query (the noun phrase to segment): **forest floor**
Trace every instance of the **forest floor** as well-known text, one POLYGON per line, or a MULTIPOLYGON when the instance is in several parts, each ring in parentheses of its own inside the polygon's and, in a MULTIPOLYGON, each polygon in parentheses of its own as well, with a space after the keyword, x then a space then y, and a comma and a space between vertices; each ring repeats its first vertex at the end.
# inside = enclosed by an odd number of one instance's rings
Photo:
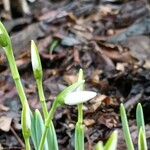
MULTIPOLYGON (((149 1, 143 0, 100 0, 79 0, 63 0, 59 1, 39 0, 32 1, 28 0, 28 4, 30 9, 28 14, 19 9, 20 6, 11 4, 11 14, 5 11, 2 3, 0 3, 0 14, 1 20, 5 25, 11 36, 16 60, 17 64, 27 97, 32 110, 41 109, 38 97, 36 85, 33 75, 30 56, 30 41, 34 39, 38 46, 42 62, 44 77, 43 82, 47 105, 50 108, 57 94, 69 85, 75 82, 77 78, 77 74, 80 68, 84 69, 86 89, 94 91, 98 93, 97 97, 84 105, 84 121, 86 128, 85 145, 87 150, 92 150, 94 145, 101 140, 105 142, 108 138, 114 129, 118 129, 119 135, 118 146, 118 150, 122 150, 126 149, 121 126, 119 111, 119 107, 120 103, 124 103, 128 116, 131 133, 135 147, 137 144, 137 131, 135 117, 135 110, 137 103, 141 103, 143 107, 146 125, 148 145, 150 141, 150 65, 150 5, 149 1)), ((0 59, 0 149, 23 149, 24 143, 21 132, 20 116, 21 112, 21 105, 8 65, 5 54, 1 50, 0 59)), ((67 106, 57 111, 54 121, 58 138, 59 145, 61 150, 69 150, 74 149, 73 143, 74 139, 74 129, 77 118, 77 108, 74 106, 67 106)))

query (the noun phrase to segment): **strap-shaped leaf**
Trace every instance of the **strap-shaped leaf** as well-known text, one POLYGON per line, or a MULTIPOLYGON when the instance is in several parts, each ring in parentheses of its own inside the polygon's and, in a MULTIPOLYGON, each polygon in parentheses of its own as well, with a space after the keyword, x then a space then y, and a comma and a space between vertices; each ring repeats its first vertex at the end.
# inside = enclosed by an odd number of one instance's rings
POLYGON ((128 122, 125 109, 123 104, 121 104, 120 107, 120 111, 121 119, 123 130, 124 136, 128 150, 134 150, 134 148, 132 140, 130 133, 128 122))
POLYGON ((139 131, 138 144, 138 150, 147 150, 148 148, 147 149, 147 144, 145 134, 142 126, 139 131))
POLYGON ((76 124, 75 133, 75 150, 84 150, 84 135, 85 129, 83 124, 79 123, 76 124))
MULTIPOLYGON (((43 135, 44 130, 45 126, 44 128, 44 123, 41 115, 39 111, 39 110, 36 109, 34 115, 32 117, 31 133, 32 140, 36 150, 38 150, 40 141, 41 141, 42 133, 43 135)), ((44 146, 44 150, 50 150, 48 149, 47 138, 44 146)))
POLYGON ((104 142, 100 141, 96 144, 95 150, 104 150, 103 143, 104 142))
POLYGON ((111 135, 108 140, 104 147, 104 150, 116 150, 117 146, 118 137, 118 133, 116 129, 111 135))
POLYGON ((138 129, 139 131, 142 126, 144 132, 145 134, 145 125, 144 118, 143 111, 142 107, 140 103, 138 103, 136 110, 136 121, 137 123, 138 129))
POLYGON ((35 114, 33 115, 32 113, 31 116, 31 138, 34 145, 34 148, 37 150, 38 148, 37 140, 36 136, 36 132, 35 123, 35 114))
POLYGON ((58 147, 58 143, 56 134, 54 126, 52 120, 50 123, 50 126, 48 130, 47 138, 48 146, 48 150, 58 150, 59 148, 58 147))

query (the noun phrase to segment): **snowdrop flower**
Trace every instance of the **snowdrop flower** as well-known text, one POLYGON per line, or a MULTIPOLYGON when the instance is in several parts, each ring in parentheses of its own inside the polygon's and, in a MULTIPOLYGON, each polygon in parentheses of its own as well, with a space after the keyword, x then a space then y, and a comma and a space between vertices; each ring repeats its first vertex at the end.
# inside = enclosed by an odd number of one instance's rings
POLYGON ((77 91, 79 90, 75 91, 69 94, 65 97, 64 103, 68 105, 76 105, 90 100, 96 96, 98 94, 96 92, 88 91, 77 91))
POLYGON ((31 42, 31 58, 32 66, 35 78, 38 79, 38 78, 42 78, 43 72, 42 73, 42 68, 40 58, 37 47, 36 46, 33 40, 31 42))

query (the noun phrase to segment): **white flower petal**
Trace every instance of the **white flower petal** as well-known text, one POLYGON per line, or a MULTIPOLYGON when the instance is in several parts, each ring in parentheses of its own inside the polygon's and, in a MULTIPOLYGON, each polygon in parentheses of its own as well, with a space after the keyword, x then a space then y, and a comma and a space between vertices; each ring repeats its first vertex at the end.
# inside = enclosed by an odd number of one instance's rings
POLYGON ((26 115, 24 116, 26 119, 26 127, 29 129, 31 129, 31 116, 30 112, 31 114, 29 106, 27 104, 26 109, 26 115))
POLYGON ((95 97, 97 94, 96 92, 88 91, 76 91, 71 93, 66 97, 64 103, 65 101, 65 104, 71 105, 75 105, 86 102, 87 101, 95 97))
POLYGON ((32 67, 34 71, 39 68, 39 64, 36 50, 37 50, 36 46, 33 40, 31 42, 31 57, 32 67))

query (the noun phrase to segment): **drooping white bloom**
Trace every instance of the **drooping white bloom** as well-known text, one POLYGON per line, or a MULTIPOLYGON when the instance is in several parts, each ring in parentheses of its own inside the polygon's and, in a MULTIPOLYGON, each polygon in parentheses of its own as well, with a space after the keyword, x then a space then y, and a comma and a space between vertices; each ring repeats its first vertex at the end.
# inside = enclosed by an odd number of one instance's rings
POLYGON ((66 96, 65 100, 64 101, 65 104, 70 105, 75 105, 86 102, 87 101, 95 97, 97 94, 96 92, 88 91, 77 91, 73 92, 66 96))
POLYGON ((31 57, 32 67, 34 71, 38 69, 39 69, 39 61, 37 52, 37 48, 33 40, 31 42, 31 57))

